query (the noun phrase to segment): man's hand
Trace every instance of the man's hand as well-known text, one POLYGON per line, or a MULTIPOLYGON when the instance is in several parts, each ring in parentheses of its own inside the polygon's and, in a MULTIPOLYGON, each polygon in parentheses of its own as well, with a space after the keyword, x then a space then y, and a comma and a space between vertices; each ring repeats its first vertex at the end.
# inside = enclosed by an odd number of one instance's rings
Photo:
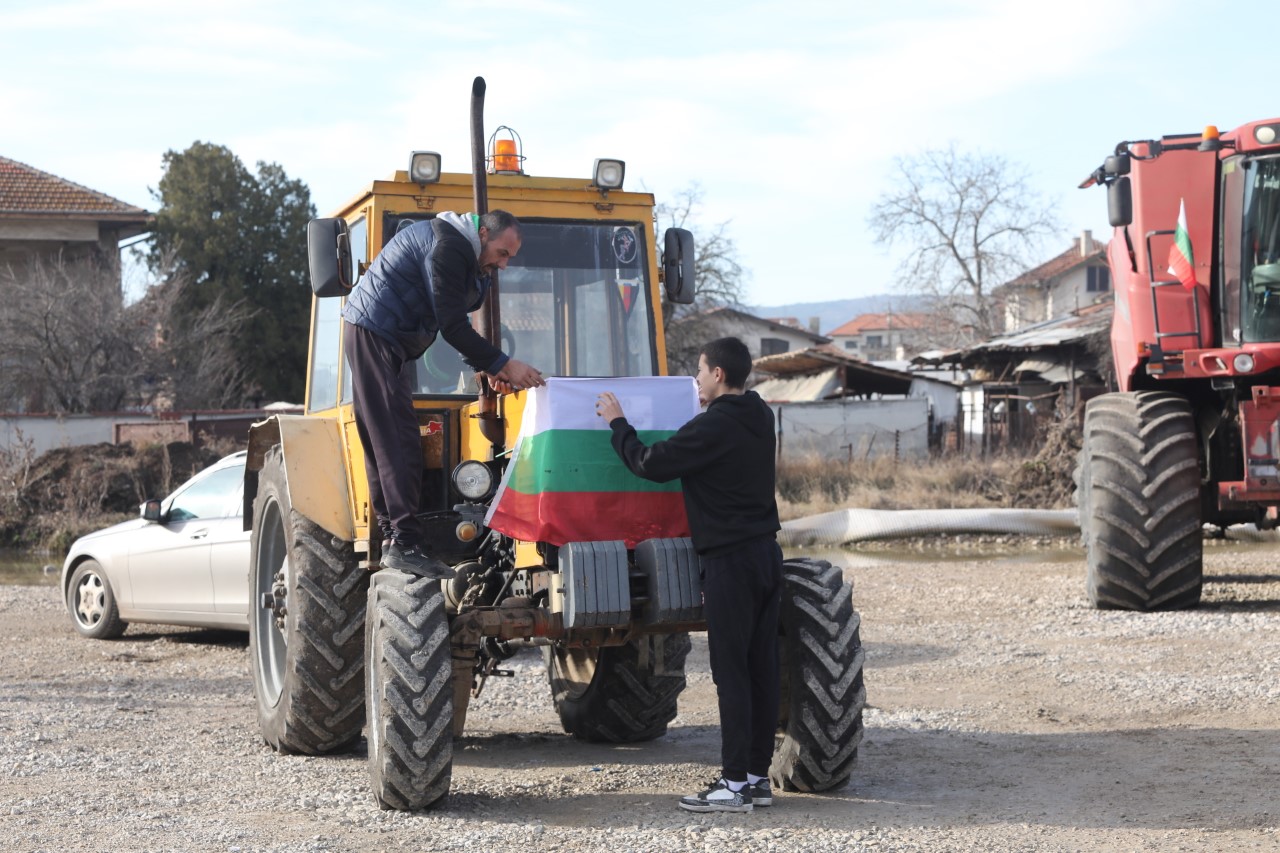
POLYGON ((484 374, 489 377, 491 383, 499 393, 509 393, 530 388, 544 386, 546 383, 540 371, 523 362, 513 359, 509 359, 502 369, 495 374, 484 374))
POLYGON ((596 411, 598 415, 604 419, 606 423, 611 423, 615 418, 626 417, 619 402, 614 394, 610 392, 605 392, 599 395, 596 405, 596 411))

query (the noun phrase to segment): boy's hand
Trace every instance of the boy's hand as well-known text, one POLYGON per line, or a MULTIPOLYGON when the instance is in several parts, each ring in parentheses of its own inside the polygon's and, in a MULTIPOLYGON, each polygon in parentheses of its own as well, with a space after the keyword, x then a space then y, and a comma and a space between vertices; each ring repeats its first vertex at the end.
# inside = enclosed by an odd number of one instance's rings
POLYGON ((608 423, 619 417, 626 417, 617 399, 613 393, 609 392, 605 392, 599 395, 596 405, 596 413, 608 423))

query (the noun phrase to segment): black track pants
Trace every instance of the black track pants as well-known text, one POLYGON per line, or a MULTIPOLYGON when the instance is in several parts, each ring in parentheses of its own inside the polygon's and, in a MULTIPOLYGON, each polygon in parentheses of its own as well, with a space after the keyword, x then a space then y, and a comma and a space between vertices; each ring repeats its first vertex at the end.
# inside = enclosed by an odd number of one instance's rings
POLYGON ((404 361, 389 343, 378 335, 359 326, 344 322, 344 344, 346 357, 351 368, 355 422, 364 454, 370 502, 380 526, 390 525, 397 540, 410 545, 421 543, 421 528, 417 518, 423 478, 423 454, 418 422, 412 406, 413 383, 416 375, 413 361, 404 361))
POLYGON ((767 777, 772 755, 779 708, 778 625, 783 577, 781 550, 772 536, 749 541, 729 553, 699 557, 703 576, 704 612, 708 627, 711 672, 717 689, 721 727, 723 777, 743 782, 748 773, 767 777))

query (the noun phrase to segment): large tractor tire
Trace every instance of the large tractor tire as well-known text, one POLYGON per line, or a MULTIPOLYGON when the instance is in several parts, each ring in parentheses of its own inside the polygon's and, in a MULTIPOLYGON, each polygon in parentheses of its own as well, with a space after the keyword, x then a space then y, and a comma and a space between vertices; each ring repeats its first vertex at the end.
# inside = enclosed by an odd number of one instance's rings
POLYGON ((863 712, 866 701, 864 678, 864 653, 859 636, 860 616, 853 608, 851 584, 844 582, 841 571, 824 560, 800 558, 784 561, 785 582, 781 612, 779 657, 781 676, 779 736, 769 774, 772 783, 783 791, 823 792, 843 785, 850 777, 864 733, 863 712))
POLYGON ((1203 581, 1202 555, 1203 549, 1199 467, 1195 424, 1189 402, 1179 395, 1162 392, 1109 393, 1090 400, 1086 409, 1083 441, 1076 477, 1081 533, 1087 556, 1087 593, 1095 607, 1149 612, 1196 607, 1200 601, 1203 581))
POLYGON ((589 649, 569 648, 558 644, 546 647, 545 656, 554 704, 566 732, 582 739, 595 742, 628 743, 654 739, 666 733, 668 724, 676 715, 678 697, 686 685, 685 662, 692 646, 688 633, 681 632, 665 635, 644 635, 624 645, 589 649))
POLYGON ((368 765, 374 798, 382 809, 417 810, 430 806, 447 795, 451 781, 453 733, 453 685, 450 631, 440 582, 385 568, 373 576, 368 598, 366 645, 366 688, 368 719, 368 765))
POLYGON ((367 575, 358 565, 351 545, 333 536, 292 509, 281 449, 269 450, 261 470, 254 507, 250 565, 250 656, 260 729, 267 744, 284 753, 320 754, 341 749, 358 739, 364 722, 363 668, 364 622, 367 575))

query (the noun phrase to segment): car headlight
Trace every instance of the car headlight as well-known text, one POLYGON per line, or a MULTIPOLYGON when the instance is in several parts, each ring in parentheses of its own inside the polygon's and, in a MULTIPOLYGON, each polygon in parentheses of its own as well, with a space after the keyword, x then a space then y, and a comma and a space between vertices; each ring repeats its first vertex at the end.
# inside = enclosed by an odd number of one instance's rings
POLYGON ((461 463, 455 468, 452 474, 452 483, 457 492, 466 499, 472 501, 480 501, 492 496, 496 484, 493 472, 487 465, 475 460, 469 460, 461 463))

